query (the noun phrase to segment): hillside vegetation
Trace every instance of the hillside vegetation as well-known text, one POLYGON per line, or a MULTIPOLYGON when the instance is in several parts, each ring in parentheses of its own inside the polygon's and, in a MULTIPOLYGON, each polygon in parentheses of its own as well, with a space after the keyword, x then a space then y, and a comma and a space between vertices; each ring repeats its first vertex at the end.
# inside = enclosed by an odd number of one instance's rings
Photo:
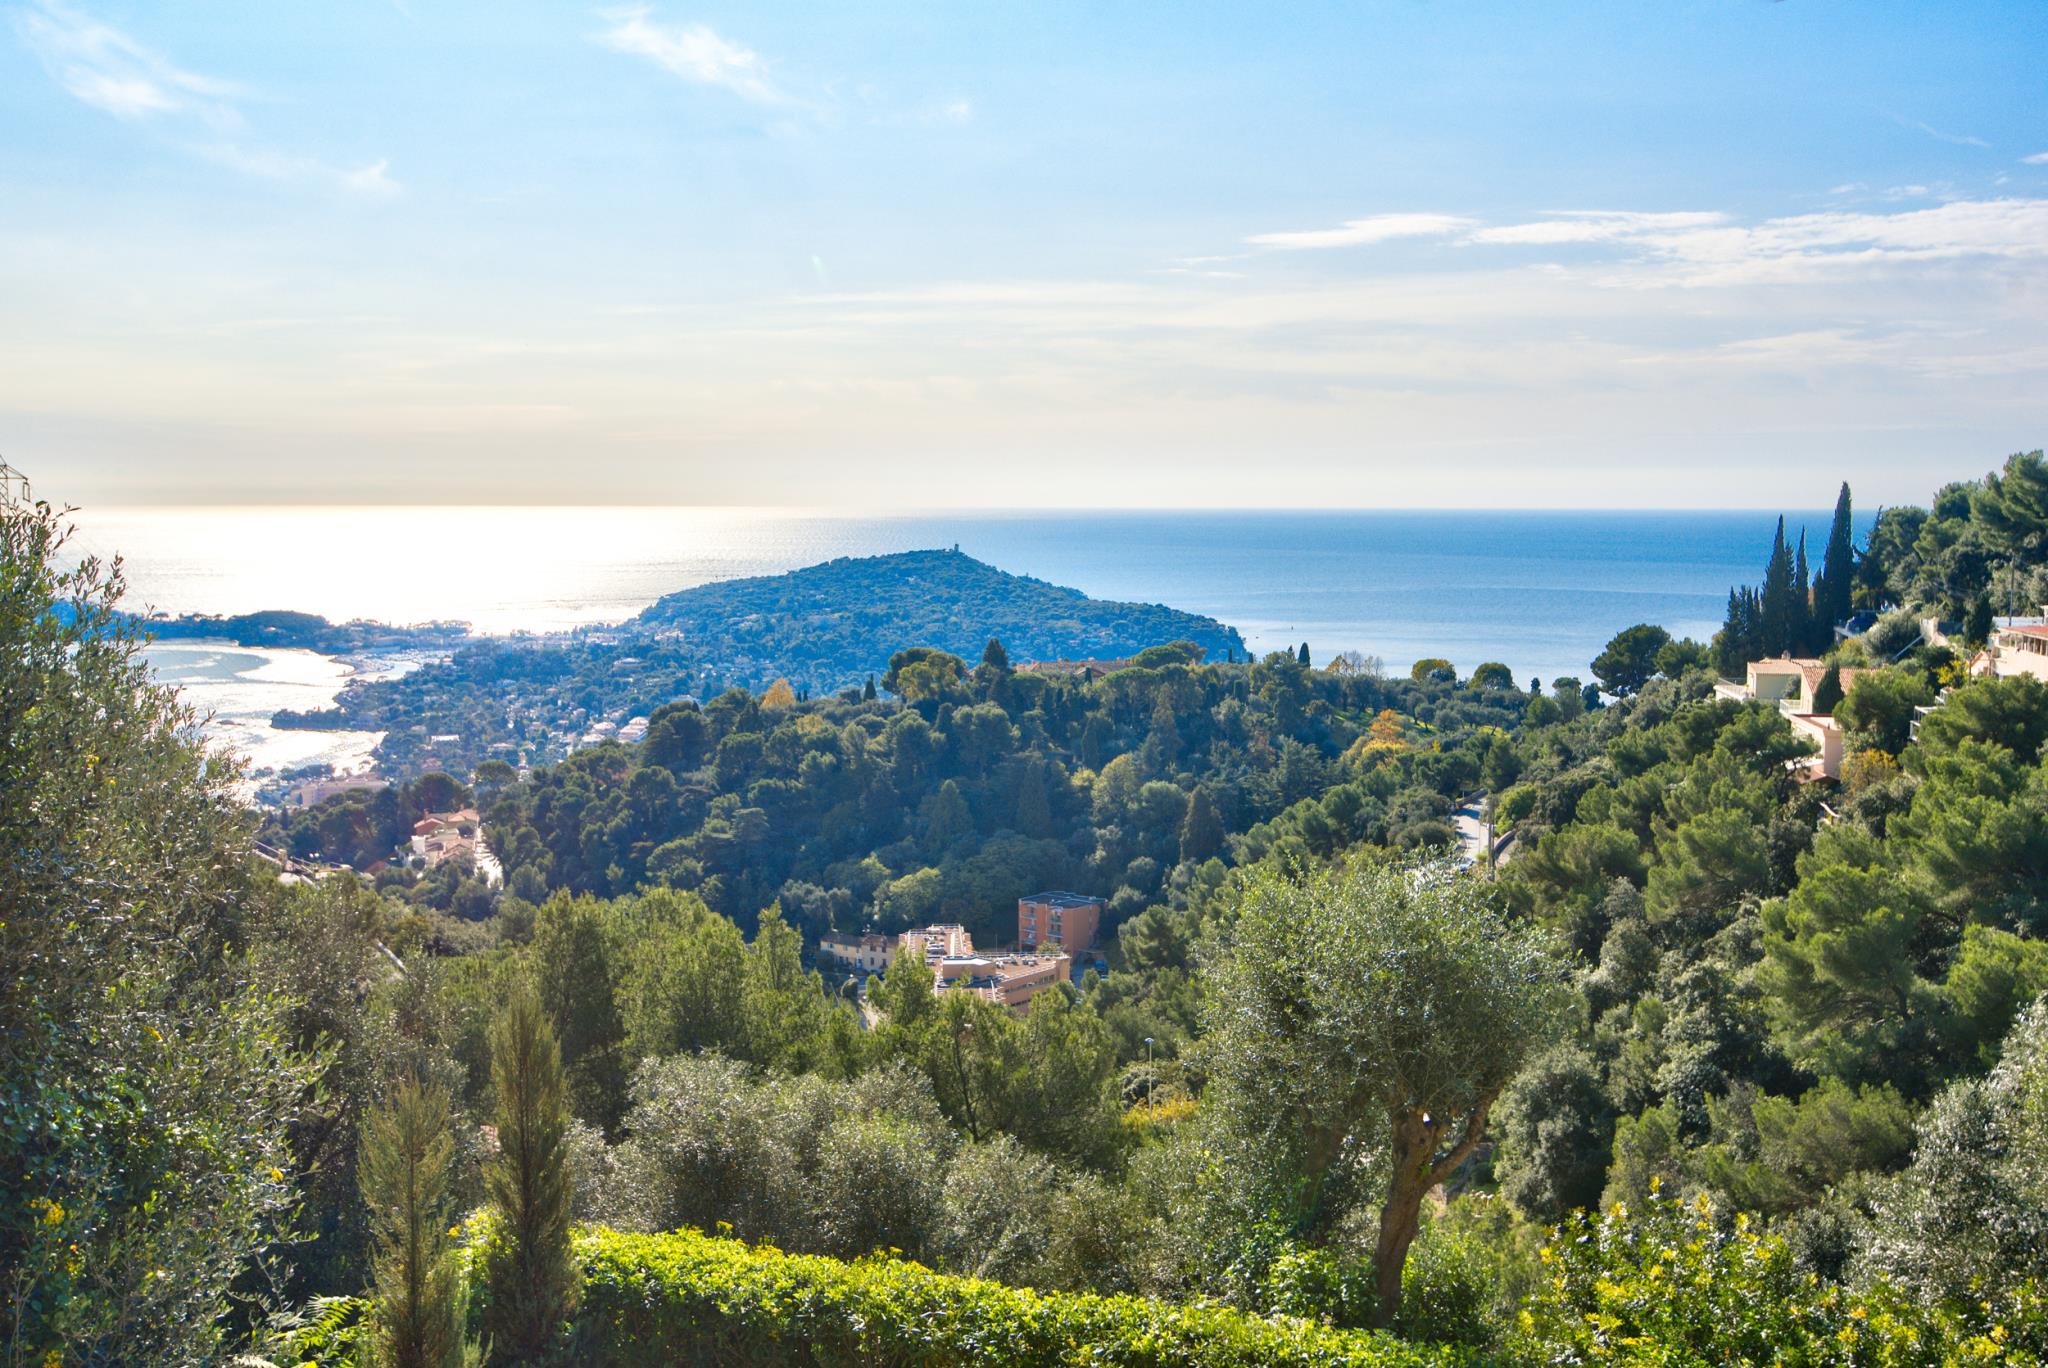
POLYGON ((635 625, 676 634, 698 658, 726 669, 731 682, 762 687, 780 675, 799 688, 822 691, 860 683, 883 668, 893 650, 920 645, 972 658, 991 637, 1003 640, 1014 660, 1123 659, 1150 645, 1188 640, 1215 658, 1244 655, 1245 643, 1236 631, 1210 618, 1155 605, 1092 599, 1076 590, 1009 573, 952 549, 835 560, 784 574, 706 584, 666 596, 641 613, 635 625))

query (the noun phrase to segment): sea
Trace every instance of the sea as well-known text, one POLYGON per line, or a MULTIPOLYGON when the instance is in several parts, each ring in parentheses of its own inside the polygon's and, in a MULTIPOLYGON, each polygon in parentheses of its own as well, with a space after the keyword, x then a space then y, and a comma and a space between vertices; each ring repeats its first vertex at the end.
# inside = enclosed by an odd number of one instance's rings
MULTIPOLYGON (((277 608, 400 624, 459 619, 482 633, 545 632, 625 620, 665 593, 717 580, 778 573, 837 557, 954 546, 1002 569, 1077 588, 1093 597, 1154 602, 1214 617, 1238 629, 1257 653, 1308 644, 1314 662, 1355 650, 1403 671, 1417 658, 1445 656, 1463 672, 1486 660, 1506 662, 1521 680, 1588 676, 1589 661, 1618 630, 1645 621, 1704 641, 1721 623, 1730 586, 1760 579, 1777 515, 1756 511, 1574 511, 938 512, 865 514, 779 509, 640 507, 239 507, 86 508, 77 512, 73 551, 123 559, 130 608, 227 614, 277 608)), ((267 725, 277 707, 324 707, 360 665, 314 654, 183 643, 151 648, 160 675, 213 717, 212 733, 263 769, 327 762, 344 772, 366 761, 375 733, 280 733, 267 725)), ((1787 513, 1788 537, 1805 529, 1816 566, 1831 516, 1823 510, 1787 513)))

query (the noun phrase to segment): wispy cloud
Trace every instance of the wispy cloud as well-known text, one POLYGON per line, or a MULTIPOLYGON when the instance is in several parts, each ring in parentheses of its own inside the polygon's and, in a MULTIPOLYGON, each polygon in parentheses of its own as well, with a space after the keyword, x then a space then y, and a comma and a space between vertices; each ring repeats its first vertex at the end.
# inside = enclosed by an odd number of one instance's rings
POLYGON ((1980 148, 1988 148, 1992 145, 1984 139, 1973 135, 1951 133, 1934 127, 1924 122, 1893 114, 1892 118, 1899 126, 1916 131, 1936 140, 1953 145, 1980 148))
POLYGON ((1724 214, 1717 212, 1677 212, 1655 213, 1620 211, 1577 210, 1552 212, 1538 221, 1480 228, 1468 235, 1467 242, 1500 245, 1557 245, 1619 241, 1657 232, 1669 232, 1712 227, 1727 221, 1724 214))
POLYGON ((187 71, 113 27, 53 0, 44 0, 17 13, 16 20, 23 39, 54 78, 70 94, 85 103, 122 119, 137 120, 176 114, 194 115, 223 128, 237 125, 241 119, 231 101, 242 93, 235 84, 187 71))
POLYGON ((1460 216, 1437 213, 1389 213, 1350 220, 1335 228, 1272 232, 1253 235, 1245 240, 1253 246, 1282 250, 1307 250, 1369 245, 1401 238, 1444 236, 1472 226, 1474 221, 1460 216))
POLYGON ((2024 164, 2033 165, 2048 165, 2048 151, 2025 156, 2020 159, 2024 164))
POLYGON ((793 99, 769 79, 766 61, 752 49, 723 37, 705 24, 664 24, 655 20, 649 7, 635 7, 604 12, 613 25, 598 36, 598 42, 616 51, 645 57, 674 75, 689 82, 720 88, 755 104, 780 108, 794 103, 793 99))
POLYGON ((15 14, 18 31, 60 87, 86 105, 129 122, 159 127, 184 152, 256 177, 322 184, 353 194, 382 199, 400 191, 384 160, 356 169, 335 166, 315 158, 281 152, 249 141, 239 103, 248 93, 236 83, 190 71, 122 31, 58 0, 40 0, 15 14))
MULTIPOLYGON (((1537 249, 1593 246, 1607 249, 1593 260, 1607 263, 1605 283, 1635 286, 1789 283, 1867 274, 1907 264, 1968 259, 2048 259, 2048 199, 1997 198, 1976 200, 1948 199, 1931 207, 1893 212, 1829 211, 1742 224, 1720 211, 1557 210, 1525 222, 1486 225, 1452 214, 1409 213, 1354 220, 1337 229, 1257 235, 1247 241, 1265 247, 1310 248, 1364 245, 1417 236, 1442 237, 1463 246, 1537 249)), ((1885 191, 1885 199, 1926 199, 1935 193, 1925 186, 1904 186, 1885 191)), ((1586 264, 1582 255, 1542 265, 1586 264)))
POLYGON ((1835 211, 1770 219, 1755 224, 1645 230, 1625 240, 1642 253, 1652 270, 1624 278, 1623 283, 1674 284, 1689 286, 1800 283, 1843 279, 1932 263, 1984 260, 2048 259, 2048 199, 1954 200, 1928 208, 1891 213, 1835 211))

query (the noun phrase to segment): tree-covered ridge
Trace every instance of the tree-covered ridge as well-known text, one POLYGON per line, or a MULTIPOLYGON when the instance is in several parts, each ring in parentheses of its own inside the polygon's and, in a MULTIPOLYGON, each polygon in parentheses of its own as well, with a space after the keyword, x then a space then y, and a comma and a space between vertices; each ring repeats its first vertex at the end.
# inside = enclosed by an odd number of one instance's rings
POLYGON ((1002 639, 1014 660, 1123 659, 1152 644, 1191 640, 1213 658, 1243 657, 1246 644, 1236 631, 1212 619, 1156 605, 1090 599, 1079 591, 998 570, 955 549, 839 559, 784 574, 703 585, 663 597, 635 619, 636 626, 678 636, 699 657, 728 671, 729 682, 761 688, 778 676, 812 692, 841 688, 880 671, 895 649, 921 645, 974 659, 989 638, 1002 639))
POLYGON ((242 646, 299 648, 331 654, 349 654, 379 651, 452 649, 471 640, 468 624, 456 622, 397 626, 369 621, 331 622, 320 615, 290 610, 264 610, 234 615, 191 614, 175 616, 154 615, 135 620, 138 627, 159 640, 225 640, 242 646))
POLYGON ((616 727, 684 696, 706 698, 731 687, 764 692, 779 680, 794 693, 807 695, 860 687, 883 676, 895 651, 916 646, 977 659, 990 638, 1003 640, 1014 660, 1122 660, 1164 643, 1191 642, 1210 660, 1244 659, 1245 643, 1236 631, 1212 619, 1156 605, 1112 602, 997 569, 955 551, 926 551, 834 561, 782 574, 700 586, 665 597, 627 624, 554 638, 480 638, 458 645, 451 658, 396 677, 351 683, 328 713, 278 713, 275 726, 380 729, 379 766, 393 778, 410 778, 438 768, 467 774, 489 759, 535 763, 561 760, 601 727, 616 727))

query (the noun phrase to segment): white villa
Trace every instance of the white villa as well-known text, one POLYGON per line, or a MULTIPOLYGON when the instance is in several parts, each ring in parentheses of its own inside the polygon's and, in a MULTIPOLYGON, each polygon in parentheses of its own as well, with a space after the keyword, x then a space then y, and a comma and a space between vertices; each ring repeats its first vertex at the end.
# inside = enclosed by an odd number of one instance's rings
MULTIPOLYGON (((1836 779, 1840 776, 1844 750, 1842 729, 1831 715, 1812 710, 1813 695, 1830 667, 1817 658, 1780 657, 1750 663, 1743 684, 1725 681, 1717 685, 1717 694, 1735 700, 1774 703, 1789 722, 1795 734, 1814 743, 1819 754, 1797 764, 1803 779, 1836 779)), ((1842 669, 1839 681, 1845 693, 1861 670, 1842 669)))
POLYGON ((2003 678, 2026 674, 2048 683, 2048 606, 2044 606, 2042 619, 2013 619, 1995 629, 1985 650, 1972 663, 1972 672, 2003 678))

